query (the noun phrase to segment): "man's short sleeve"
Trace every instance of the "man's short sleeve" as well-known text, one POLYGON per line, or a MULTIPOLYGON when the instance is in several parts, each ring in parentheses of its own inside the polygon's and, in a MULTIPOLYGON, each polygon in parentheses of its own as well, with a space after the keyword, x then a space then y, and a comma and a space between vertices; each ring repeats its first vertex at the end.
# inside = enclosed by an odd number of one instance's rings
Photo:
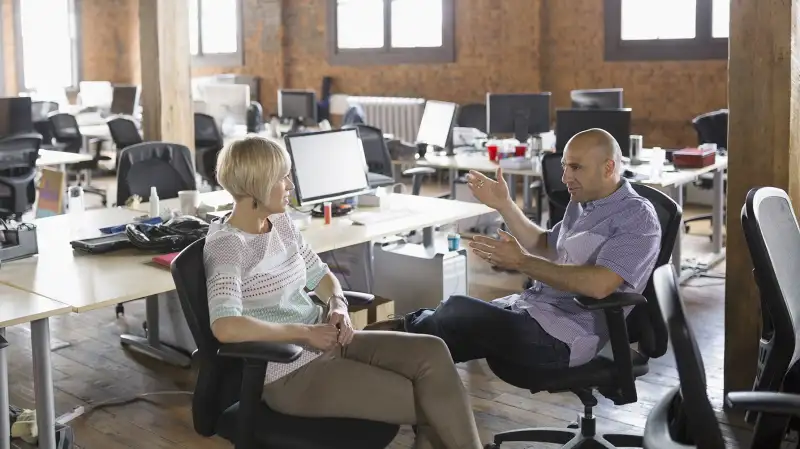
POLYGON ((562 222, 558 222, 558 223, 554 225, 551 229, 547 231, 547 245, 548 251, 554 253, 556 248, 562 222))
POLYGON ((656 212, 649 202, 643 200, 630 204, 614 218, 612 235, 601 247, 596 260, 596 264, 607 268, 618 274, 628 286, 638 292, 643 291, 651 274, 660 250, 661 230, 656 212))

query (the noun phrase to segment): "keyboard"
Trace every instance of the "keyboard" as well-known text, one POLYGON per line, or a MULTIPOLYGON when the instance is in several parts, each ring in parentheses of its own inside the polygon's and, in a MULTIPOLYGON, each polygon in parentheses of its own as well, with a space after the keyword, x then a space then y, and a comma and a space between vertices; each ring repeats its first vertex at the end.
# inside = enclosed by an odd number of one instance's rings
POLYGON ((347 216, 354 224, 361 225, 366 225, 399 219, 409 215, 409 211, 403 210, 388 210, 386 211, 357 211, 352 213, 347 216))

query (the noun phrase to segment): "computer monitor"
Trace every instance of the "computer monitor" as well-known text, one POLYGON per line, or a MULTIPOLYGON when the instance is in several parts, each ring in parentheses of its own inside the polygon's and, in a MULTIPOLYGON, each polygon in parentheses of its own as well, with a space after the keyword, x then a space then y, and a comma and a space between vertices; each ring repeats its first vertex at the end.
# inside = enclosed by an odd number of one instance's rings
POLYGON ((112 100, 110 110, 111 114, 120 115, 134 116, 139 103, 140 88, 136 85, 114 85, 112 92, 112 100))
POLYGON ((0 99, 0 138, 4 138, 15 134, 30 133, 34 132, 33 121, 32 101, 30 97, 5 97, 0 99))
POLYGON ((623 88, 609 88, 607 89, 597 89, 571 90, 571 107, 575 109, 620 109, 624 108, 623 99, 623 88))
POLYGON ((196 104, 196 112, 202 112, 214 117, 223 135, 232 135, 237 133, 236 129, 247 125, 247 113, 250 103, 249 85, 239 84, 223 84, 207 83, 198 86, 199 95, 202 106, 196 104))
POLYGON ((631 108, 599 110, 579 109, 557 109, 556 114, 556 152, 563 152, 568 141, 579 132, 594 128, 600 128, 611 134, 619 145, 623 156, 628 157, 630 152, 631 114, 631 108))
POLYGON ((416 144, 425 144, 441 148, 447 148, 456 114, 457 104, 453 103, 431 100, 427 100, 416 139, 416 144))
POLYGON ((538 93, 500 94, 487 93, 487 131, 488 135, 513 134, 515 138, 521 142, 526 141, 532 135, 550 132, 550 110, 551 92, 538 93))
POLYGON ((310 122, 315 125, 318 120, 316 95, 314 91, 304 90, 280 89, 278 92, 278 116, 283 119, 292 119, 295 123, 299 122, 306 124, 310 122))
POLYGON ((369 192, 368 169, 358 131, 355 127, 334 130, 286 135, 284 141, 292 162, 291 174, 295 185, 295 195, 300 206, 313 205, 358 196, 369 192))

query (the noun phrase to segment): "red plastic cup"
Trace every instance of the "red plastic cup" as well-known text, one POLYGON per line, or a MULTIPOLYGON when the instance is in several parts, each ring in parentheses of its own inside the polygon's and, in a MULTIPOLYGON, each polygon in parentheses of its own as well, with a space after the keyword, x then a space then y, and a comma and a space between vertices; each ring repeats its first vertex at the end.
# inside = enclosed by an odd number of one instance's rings
POLYGON ((518 157, 525 157, 527 150, 527 146, 525 145, 517 145, 515 148, 515 156, 518 157))
POLYGON ((489 159, 491 161, 497 161, 499 147, 496 145, 488 145, 487 148, 489 159))
POLYGON ((327 225, 331 224, 332 218, 332 204, 329 202, 325 202, 323 205, 324 222, 327 225))

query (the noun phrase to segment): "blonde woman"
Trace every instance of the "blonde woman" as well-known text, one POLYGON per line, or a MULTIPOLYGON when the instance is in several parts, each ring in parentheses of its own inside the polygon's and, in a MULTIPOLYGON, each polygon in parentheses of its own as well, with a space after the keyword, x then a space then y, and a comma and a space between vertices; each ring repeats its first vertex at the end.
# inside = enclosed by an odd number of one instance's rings
POLYGON ((285 414, 310 417, 334 417, 367 419, 401 425, 417 425, 416 449, 478 449, 481 445, 469 401, 446 345, 438 337, 403 333, 353 330, 340 283, 304 240, 286 210, 294 186, 290 178, 290 159, 285 149, 273 141, 258 137, 248 137, 233 143, 220 152, 217 163, 217 181, 235 200, 233 211, 223 223, 212 223, 205 243, 204 255, 212 333, 221 342, 267 341, 301 344, 305 349, 298 361, 287 364, 269 363, 262 397, 270 407, 285 414), (311 300, 305 289, 313 290, 327 305, 325 309, 311 300))

